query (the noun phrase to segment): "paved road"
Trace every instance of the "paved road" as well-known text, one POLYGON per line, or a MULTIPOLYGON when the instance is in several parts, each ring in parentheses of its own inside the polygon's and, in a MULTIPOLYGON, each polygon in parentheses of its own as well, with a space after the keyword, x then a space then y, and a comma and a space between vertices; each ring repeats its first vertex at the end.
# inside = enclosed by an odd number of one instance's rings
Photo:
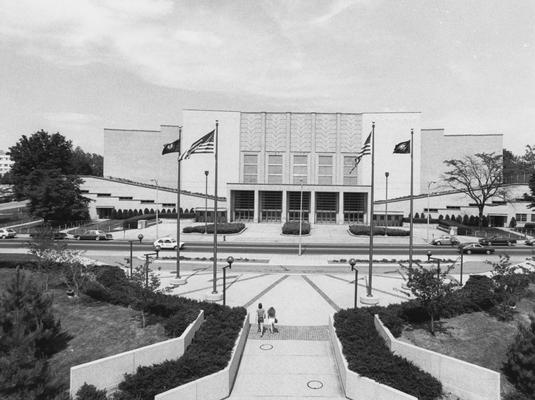
MULTIPOLYGON (((221 252, 269 254, 294 254, 297 248, 296 244, 246 242, 219 242, 218 247, 221 252)), ((368 244, 326 243, 308 243, 302 245, 303 254, 333 254, 368 255, 368 244)), ((115 240, 113 241, 65 241, 71 249, 82 250, 100 250, 108 252, 127 252, 130 246, 129 241, 115 240)), ((414 245, 414 255, 426 255, 427 251, 432 250, 434 255, 449 256, 458 254, 457 247, 441 247, 426 245, 414 245)), ((408 246, 403 244, 376 244, 373 249, 377 255, 396 255, 408 252, 408 246)), ((211 253, 214 245, 209 242, 193 242, 187 242, 180 253, 211 253)), ((497 253, 506 253, 512 255, 533 255, 535 248, 521 244, 511 247, 504 246, 496 247, 497 253)), ((27 239, 15 239, 0 241, 0 249, 19 249, 27 247, 27 239)), ((152 243, 140 243, 136 241, 132 243, 134 251, 153 251, 152 243)))

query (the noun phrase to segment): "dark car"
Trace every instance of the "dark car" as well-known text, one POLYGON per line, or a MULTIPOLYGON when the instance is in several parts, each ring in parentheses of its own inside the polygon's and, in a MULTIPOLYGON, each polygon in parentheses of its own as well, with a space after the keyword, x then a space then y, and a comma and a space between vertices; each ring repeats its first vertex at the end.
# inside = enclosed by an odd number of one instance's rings
POLYGON ((87 230, 87 231, 77 234, 74 235, 75 239, 80 240, 112 240, 113 236, 109 233, 99 230, 87 230))
POLYGON ((486 246, 490 245, 491 246, 511 246, 515 244, 516 244, 517 240, 514 238, 503 237, 495 236, 491 236, 493 237, 483 238, 479 239, 479 243, 486 246))
POLYGON ((527 239, 525 240, 525 244, 529 246, 534 246, 535 244, 535 239, 531 238, 532 239, 527 239))
POLYGON ((495 252, 495 249, 493 247, 480 244, 481 243, 477 243, 473 242, 475 243, 467 243, 460 246, 459 247, 459 252, 461 252, 467 254, 473 254, 477 253, 482 254, 490 254, 495 252))

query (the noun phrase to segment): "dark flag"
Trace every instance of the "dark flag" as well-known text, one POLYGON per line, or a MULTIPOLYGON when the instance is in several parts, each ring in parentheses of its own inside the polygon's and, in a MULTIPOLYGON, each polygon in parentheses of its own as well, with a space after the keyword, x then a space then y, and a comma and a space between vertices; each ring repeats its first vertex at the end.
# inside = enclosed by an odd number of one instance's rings
POLYGON ((409 154, 411 146, 410 145, 410 140, 408 140, 397 144, 394 149, 393 153, 405 154, 409 154))
POLYGON ((169 153, 180 152, 180 148, 179 143, 180 145, 180 141, 178 138, 177 140, 171 143, 165 144, 163 149, 162 151, 162 155, 168 154, 169 153))
POLYGON ((363 156, 372 154, 371 153, 371 142, 372 132, 370 132, 370 133, 364 144, 359 152, 355 158, 353 168, 348 173, 352 173, 355 168, 357 167, 361 160, 363 156))
POLYGON ((189 150, 188 150, 180 156, 180 160, 187 159, 193 154, 210 153, 214 153, 214 142, 215 130, 213 130, 192 144, 189 150))

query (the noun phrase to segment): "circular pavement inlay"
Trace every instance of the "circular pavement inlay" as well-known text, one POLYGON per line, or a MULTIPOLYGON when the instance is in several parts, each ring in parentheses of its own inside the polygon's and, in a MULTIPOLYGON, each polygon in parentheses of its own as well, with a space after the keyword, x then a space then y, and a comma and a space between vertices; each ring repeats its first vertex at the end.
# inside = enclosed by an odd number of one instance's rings
POLYGON ((311 389, 318 390, 316 389, 320 389, 323 387, 323 383, 321 381, 317 380, 312 380, 308 382, 307 381, 307 386, 311 389))
POLYGON ((263 344, 259 346, 261 350, 271 350, 273 349, 273 345, 269 344, 263 344))

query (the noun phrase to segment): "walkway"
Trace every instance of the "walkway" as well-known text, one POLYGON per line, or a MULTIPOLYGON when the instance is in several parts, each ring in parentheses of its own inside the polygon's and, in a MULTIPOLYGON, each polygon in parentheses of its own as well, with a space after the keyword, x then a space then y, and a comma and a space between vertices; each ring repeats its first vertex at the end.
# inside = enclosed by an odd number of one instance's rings
POLYGON ((345 399, 338 376, 335 362, 328 339, 328 333, 327 326, 288 326, 280 325, 277 333, 272 334, 267 331, 262 338, 257 331, 256 326, 252 326, 245 348, 238 373, 230 399, 238 400, 256 398, 263 398, 271 400, 282 399, 345 399))

